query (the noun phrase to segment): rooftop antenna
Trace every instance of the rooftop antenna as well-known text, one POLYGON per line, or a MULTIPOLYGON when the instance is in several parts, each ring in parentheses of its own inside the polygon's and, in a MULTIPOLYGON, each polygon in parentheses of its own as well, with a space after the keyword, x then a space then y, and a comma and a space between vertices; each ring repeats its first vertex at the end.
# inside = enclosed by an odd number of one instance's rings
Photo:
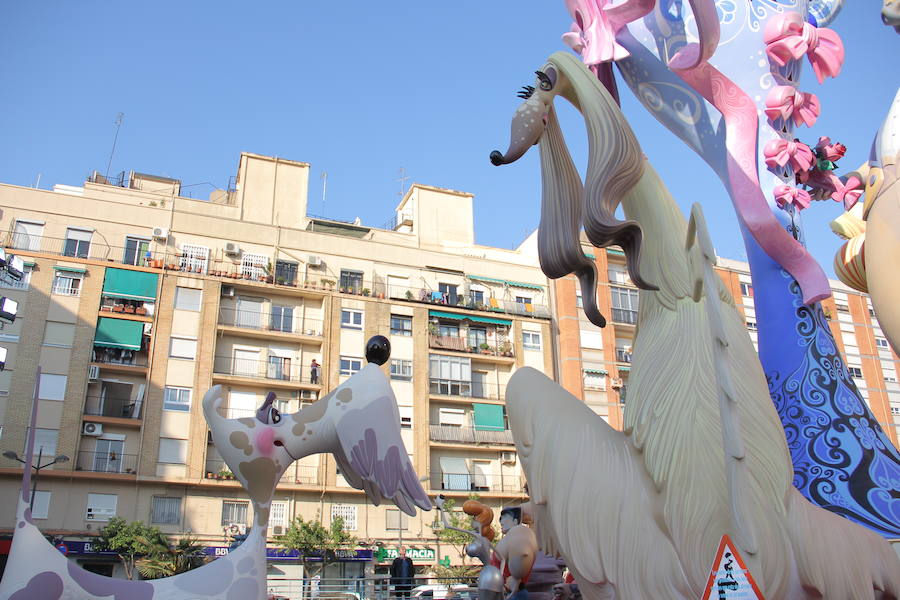
POLYGON ((405 169, 402 167, 400 167, 399 170, 400 177, 396 181, 400 182, 400 188, 398 194, 402 199, 404 192, 405 184, 406 180, 410 179, 410 177, 405 175, 405 169))
POLYGON ((325 218, 325 205, 327 186, 327 172, 323 171, 320 177, 323 181, 322 202, 322 212, 321 216, 325 218))
POLYGON ((117 139, 121 125, 124 119, 124 112, 118 112, 115 121, 116 131, 113 144, 105 175, 105 179, 108 180, 109 172, 116 147, 117 139))

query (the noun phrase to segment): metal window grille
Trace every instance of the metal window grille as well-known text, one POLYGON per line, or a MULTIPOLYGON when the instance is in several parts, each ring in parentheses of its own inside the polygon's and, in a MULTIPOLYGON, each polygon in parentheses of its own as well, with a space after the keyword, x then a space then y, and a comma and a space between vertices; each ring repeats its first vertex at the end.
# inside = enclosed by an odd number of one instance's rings
POLYGON ((182 254, 181 259, 180 266, 182 270, 203 273, 207 272, 209 253, 209 248, 196 245, 184 244, 181 249, 182 254))
POLYGON ((180 521, 181 505, 182 497, 173 497, 153 496, 152 500, 151 515, 151 523, 166 524, 178 524, 180 521))
POLYGON ((265 277, 268 263, 268 257, 264 255, 248 253, 243 253, 241 257, 241 272, 242 276, 249 276, 250 279, 259 279, 265 277))
POLYGON ((225 500, 222 505, 222 519, 221 524, 224 526, 232 524, 247 524, 248 509, 249 503, 245 501, 229 501, 225 500))
POLYGON ((353 505, 337 504, 332 504, 331 516, 332 520, 338 517, 343 518, 343 529, 349 531, 353 531, 357 529, 357 506, 353 505))

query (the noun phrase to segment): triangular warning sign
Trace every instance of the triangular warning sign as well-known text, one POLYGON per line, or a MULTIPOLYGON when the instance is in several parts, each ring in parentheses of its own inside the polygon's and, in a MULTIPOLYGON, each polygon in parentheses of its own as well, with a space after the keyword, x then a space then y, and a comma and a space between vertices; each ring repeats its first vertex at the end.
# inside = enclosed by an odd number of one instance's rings
POLYGON ((701 600, 765 600, 746 565, 727 534, 722 536, 701 600))

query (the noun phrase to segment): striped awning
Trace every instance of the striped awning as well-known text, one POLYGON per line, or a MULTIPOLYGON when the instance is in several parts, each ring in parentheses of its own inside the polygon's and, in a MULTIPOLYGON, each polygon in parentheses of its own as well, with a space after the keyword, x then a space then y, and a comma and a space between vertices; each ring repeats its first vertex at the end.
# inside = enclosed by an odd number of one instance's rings
POLYGON ((467 278, 471 280, 499 284, 528 289, 543 290, 543 286, 535 284, 496 278, 474 275, 468 275, 467 278))
POLYGON ((468 320, 474 322, 486 323, 507 326, 507 327, 511 326, 511 321, 509 320, 465 314, 430 310, 429 313, 429 317, 459 320, 468 320))
POLYGON ((96 346, 134 350, 141 350, 144 326, 143 322, 123 319, 109 318, 100 318, 98 324, 95 335, 94 344, 96 346))

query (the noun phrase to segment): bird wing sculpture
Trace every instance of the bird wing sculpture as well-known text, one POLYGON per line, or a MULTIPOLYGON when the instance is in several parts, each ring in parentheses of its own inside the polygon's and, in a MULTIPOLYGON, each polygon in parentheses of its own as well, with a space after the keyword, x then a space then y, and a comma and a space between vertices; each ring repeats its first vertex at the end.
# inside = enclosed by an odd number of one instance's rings
POLYGON ((565 254, 568 242, 559 238, 577 234, 582 214, 587 235, 598 225, 597 212, 612 215, 620 204, 628 221, 610 224, 609 229, 630 230, 628 251, 642 276, 658 289, 641 289, 624 431, 617 432, 570 394, 533 369, 519 369, 508 384, 506 399, 509 422, 529 485, 537 534, 544 549, 564 556, 586 598, 700 598, 721 537, 726 533, 733 540, 766 598, 853 598, 858 600, 900 595, 900 562, 886 542, 873 532, 810 504, 791 487, 791 461, 779 418, 769 398, 766 381, 743 320, 726 288, 710 269, 715 256, 697 212, 691 228, 643 154, 618 107, 593 74, 570 55, 557 52, 538 72, 537 86, 516 113, 508 153, 491 153, 494 164, 510 163, 536 141, 540 146, 543 189, 539 258, 557 262, 558 272, 580 269, 579 256, 565 254), (571 101, 585 117, 590 152, 584 186, 577 177, 551 105, 557 95, 571 101), (700 249, 685 250, 685 241, 700 237, 700 249))
MULTIPOLYGON (((43 537, 33 521, 28 506, 28 474, 31 466, 26 465, 23 491, 18 500, 17 525, 8 562, 0 587, 0 600, 88 600, 107 596, 119 600, 249 600, 266 598, 266 534, 272 497, 281 477, 291 462, 314 453, 333 452, 348 482, 370 494, 375 503, 389 497, 404 511, 414 516, 416 505, 426 511, 432 507, 413 469, 401 439, 399 414, 389 382, 376 364, 369 364, 326 396, 297 412, 283 415, 273 406, 274 394, 270 393, 254 416, 229 420, 221 412, 225 399, 225 388, 214 385, 203 397, 203 409, 217 450, 248 494, 254 509, 254 525, 245 542, 227 555, 191 571, 167 578, 150 581, 131 581, 105 577, 86 571, 66 558, 43 537)), ((32 429, 37 415, 32 415, 32 429)))

